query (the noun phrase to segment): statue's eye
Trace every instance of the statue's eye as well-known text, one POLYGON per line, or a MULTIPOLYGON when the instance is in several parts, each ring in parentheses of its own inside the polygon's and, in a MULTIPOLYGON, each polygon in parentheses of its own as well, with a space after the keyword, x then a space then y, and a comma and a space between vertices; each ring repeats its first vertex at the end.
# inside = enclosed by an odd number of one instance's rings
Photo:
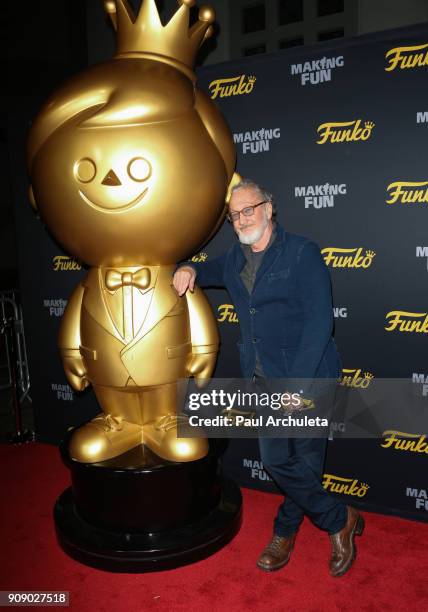
POLYGON ((136 157, 131 160, 128 164, 127 169, 130 178, 138 182, 142 182, 146 180, 150 177, 152 171, 150 163, 145 159, 140 157, 136 157))
POLYGON ((94 178, 96 174, 96 165, 91 159, 87 158, 83 158, 74 164, 74 174, 77 180, 83 183, 87 183, 91 182, 94 178))

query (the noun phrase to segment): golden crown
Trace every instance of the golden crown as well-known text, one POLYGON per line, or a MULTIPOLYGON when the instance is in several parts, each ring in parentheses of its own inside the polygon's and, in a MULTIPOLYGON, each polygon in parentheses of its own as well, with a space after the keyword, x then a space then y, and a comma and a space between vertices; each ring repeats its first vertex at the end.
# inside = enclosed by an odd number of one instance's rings
POLYGON ((154 0, 143 0, 138 15, 135 15, 127 0, 104 0, 104 6, 117 32, 117 57, 148 57, 171 64, 187 74, 191 73, 197 52, 204 40, 212 35, 215 16, 214 10, 208 6, 201 6, 199 10, 198 21, 189 29, 190 8, 195 5, 195 0, 178 0, 179 7, 168 23, 163 26, 154 0))

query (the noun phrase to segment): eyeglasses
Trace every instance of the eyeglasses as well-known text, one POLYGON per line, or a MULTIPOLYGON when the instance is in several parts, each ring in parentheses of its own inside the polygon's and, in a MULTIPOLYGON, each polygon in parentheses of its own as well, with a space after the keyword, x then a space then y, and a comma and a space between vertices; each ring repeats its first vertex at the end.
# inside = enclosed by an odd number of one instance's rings
POLYGON ((258 203, 244 208, 240 211, 236 211, 230 212, 227 216, 227 217, 230 222, 234 222, 238 220, 239 220, 241 214, 242 214, 246 217, 249 217, 254 215, 254 209, 268 202, 268 200, 266 200, 258 203))

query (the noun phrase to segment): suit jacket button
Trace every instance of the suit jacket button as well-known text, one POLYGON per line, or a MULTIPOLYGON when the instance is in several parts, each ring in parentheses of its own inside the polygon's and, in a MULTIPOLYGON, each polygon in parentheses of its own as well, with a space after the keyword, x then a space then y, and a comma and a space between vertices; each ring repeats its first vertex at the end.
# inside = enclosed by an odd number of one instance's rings
POLYGON ((251 315, 255 314, 256 311, 255 308, 250 308, 249 312, 251 313, 249 314, 253 314, 251 315))

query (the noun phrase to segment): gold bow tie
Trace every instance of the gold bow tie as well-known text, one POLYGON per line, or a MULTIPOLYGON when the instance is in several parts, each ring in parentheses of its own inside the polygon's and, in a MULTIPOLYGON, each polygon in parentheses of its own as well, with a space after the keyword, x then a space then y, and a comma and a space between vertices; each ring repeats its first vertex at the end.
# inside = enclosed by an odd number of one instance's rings
POLYGON ((142 268, 133 273, 129 272, 122 272, 112 269, 107 271, 105 278, 105 285, 109 290, 114 291, 124 286, 134 286, 140 289, 145 289, 150 286, 151 278, 150 270, 147 268, 142 268))

